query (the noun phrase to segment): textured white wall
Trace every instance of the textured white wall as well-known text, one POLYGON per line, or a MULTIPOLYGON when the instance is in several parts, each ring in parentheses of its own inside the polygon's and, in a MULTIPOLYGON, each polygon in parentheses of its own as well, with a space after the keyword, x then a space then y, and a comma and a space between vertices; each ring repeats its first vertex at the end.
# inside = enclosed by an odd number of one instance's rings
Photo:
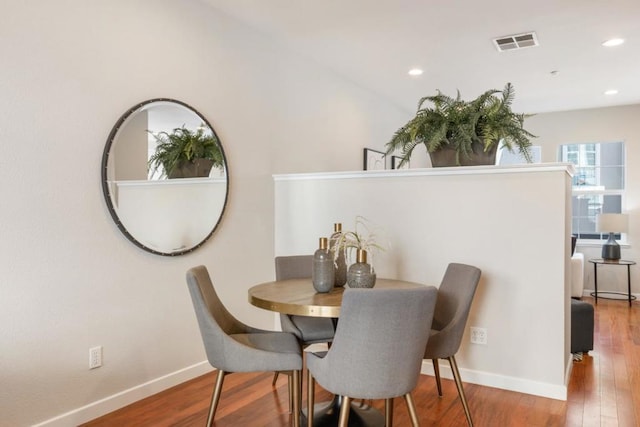
MULTIPOLYGON (((640 117, 640 105, 623 106, 540 114, 527 119, 525 127, 533 133, 539 136, 534 143, 542 146, 543 162, 557 161, 558 145, 572 143, 604 142, 625 141, 627 166, 626 173, 626 195, 623 208, 629 215, 629 227, 628 240, 629 246, 625 246, 621 249, 622 257, 640 262, 640 249, 638 245, 640 241, 640 166, 640 128, 638 121, 640 117)), ((599 290, 609 290, 627 292, 627 279, 626 268, 614 267, 598 267, 599 290)), ((585 245, 578 244, 577 250, 585 254, 585 259, 601 257, 601 247, 600 243, 585 245)), ((593 265, 585 261, 585 294, 594 290, 593 265)), ((640 294, 640 265, 631 266, 631 281, 632 293, 640 294)))
MULTIPOLYGON (((246 288, 273 277, 273 173, 361 169, 362 147, 379 148, 409 115, 383 100, 278 47, 262 36, 196 1, 146 0, 63 0, 58 2, 6 0, 2 2, 0 90, 0 261, 0 426, 30 425, 48 419, 206 360, 184 280, 185 269, 198 264, 207 265, 226 305, 243 320, 258 326, 272 326, 272 315, 247 304, 246 288), (210 120, 223 144, 229 161, 230 193, 226 215, 212 239, 193 254, 175 258, 160 257, 141 251, 121 235, 107 212, 101 191, 100 166, 103 147, 113 124, 129 108, 142 100, 166 96, 188 103, 210 120), (88 348, 97 345, 104 345, 104 367, 88 371, 88 348)), ((62 420, 67 425, 82 422, 82 414, 62 420)))

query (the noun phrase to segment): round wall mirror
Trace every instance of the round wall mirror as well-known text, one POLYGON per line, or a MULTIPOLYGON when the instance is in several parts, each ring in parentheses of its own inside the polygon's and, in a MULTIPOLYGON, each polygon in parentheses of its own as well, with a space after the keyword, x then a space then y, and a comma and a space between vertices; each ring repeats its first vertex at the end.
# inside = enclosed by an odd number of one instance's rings
POLYGON ((102 158, 102 184, 104 197, 111 215, 118 227, 127 238, 142 249, 159 255, 172 256, 188 253, 202 245, 213 233, 220 222, 225 208, 228 195, 228 177, 227 164, 222 145, 213 128, 203 116, 187 104, 172 99, 161 98, 145 101, 132 107, 120 117, 109 135, 102 158))

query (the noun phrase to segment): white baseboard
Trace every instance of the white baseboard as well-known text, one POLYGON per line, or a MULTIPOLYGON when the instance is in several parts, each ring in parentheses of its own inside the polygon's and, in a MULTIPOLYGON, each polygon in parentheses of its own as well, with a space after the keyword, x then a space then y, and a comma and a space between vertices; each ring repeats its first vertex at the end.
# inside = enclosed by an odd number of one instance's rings
MULTIPOLYGON (((565 384, 569 384, 573 366, 573 354, 570 353, 569 356, 568 360, 566 364, 565 377, 565 384)), ((566 400, 566 397, 565 399, 562 400, 566 400)))
MULTIPOLYGON (((34 427, 65 427, 84 423, 179 384, 212 371, 213 369, 207 361, 204 361, 193 365, 107 397, 55 417, 33 426, 34 427)), ((460 368, 461 375, 465 382, 561 400, 567 400, 567 387, 527 380, 460 368)), ((445 361, 439 365, 442 378, 453 379, 449 363, 445 361)), ((421 373, 434 376, 431 360, 424 360, 422 366, 421 373)), ((566 376, 570 375, 572 365, 569 362, 566 376)))
POLYGON ((77 425, 99 417, 174 386, 212 371, 213 369, 207 360, 168 374, 99 400, 55 417, 33 426, 34 427, 67 427, 71 425, 77 425))
MULTIPOLYGON (((512 377, 485 372, 466 369, 458 367, 464 383, 469 383, 512 391, 561 400, 567 401, 567 386, 545 383, 523 379, 523 378, 512 377)), ((441 378, 454 379, 448 361, 440 360, 440 372, 441 378)), ((434 372, 431 360, 423 360, 421 372, 423 374, 434 376, 434 372)))

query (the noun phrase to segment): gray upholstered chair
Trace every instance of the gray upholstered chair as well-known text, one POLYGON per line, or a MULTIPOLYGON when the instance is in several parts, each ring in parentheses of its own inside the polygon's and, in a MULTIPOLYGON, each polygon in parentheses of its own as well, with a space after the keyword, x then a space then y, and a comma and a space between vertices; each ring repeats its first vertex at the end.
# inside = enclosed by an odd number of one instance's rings
POLYGON ((347 426, 351 399, 385 399, 385 412, 386 426, 392 426, 392 399, 401 396, 405 398, 413 425, 418 426, 417 412, 410 393, 415 387, 419 377, 424 349, 428 339, 437 295, 437 288, 424 286, 408 289, 346 289, 343 296, 340 318, 331 348, 323 356, 311 353, 307 354, 308 386, 308 425, 312 426, 313 414, 315 381, 329 392, 344 396, 340 413, 340 426, 347 426))
POLYGON ((472 419, 465 395, 455 356, 459 349, 475 292, 481 275, 481 270, 473 266, 451 262, 448 266, 439 288, 431 332, 424 354, 424 359, 432 359, 439 397, 442 393, 438 359, 447 359, 450 364, 459 395, 464 409, 468 424, 473 425, 472 419))
POLYGON ((300 400, 301 391, 300 386, 302 363, 301 349, 296 337, 291 333, 266 331, 250 327, 237 320, 223 305, 214 288, 207 270, 203 265, 189 269, 186 275, 187 282, 209 363, 218 371, 209 411, 207 426, 212 424, 220 397, 225 374, 234 372, 283 371, 292 372, 289 400, 293 407, 292 415, 294 426, 299 426, 300 400))
MULTIPOLYGON (((296 335, 302 347, 317 343, 331 342, 333 338, 335 330, 333 319, 315 317, 281 314, 280 319, 282 330, 296 335)), ((312 274, 313 255, 297 255, 293 256, 280 256, 275 258, 275 266, 276 280, 282 280, 304 278, 311 278, 312 274)), ((273 379, 273 385, 277 381, 278 373, 276 372, 273 379)))

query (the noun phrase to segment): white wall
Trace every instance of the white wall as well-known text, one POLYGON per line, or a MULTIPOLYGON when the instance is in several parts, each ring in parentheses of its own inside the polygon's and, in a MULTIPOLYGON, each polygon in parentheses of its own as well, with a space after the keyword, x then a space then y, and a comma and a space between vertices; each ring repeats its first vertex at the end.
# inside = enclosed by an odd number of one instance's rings
MULTIPOLYGON (((623 106, 540 114, 527 119, 525 127, 539 137, 534 140, 534 144, 542 146, 542 162, 557 161, 558 145, 572 143, 603 142, 625 141, 627 163, 626 178, 626 195, 623 208, 629 213, 629 230, 628 237, 629 245, 622 248, 622 257, 640 262, 640 178, 640 105, 623 106)), ((627 291, 627 281, 626 268, 612 267, 598 267, 599 290, 627 291)), ((601 257, 601 243, 586 244, 580 241, 576 249, 585 254, 585 259, 601 257)), ((585 294, 594 290, 593 275, 593 265, 585 260, 585 294)), ((632 293, 640 294, 640 267, 636 265, 631 267, 631 279, 632 293)))
POLYGON ((155 387, 145 383, 169 375, 157 388, 207 370, 203 349, 184 280, 185 269, 198 264, 208 265, 224 302, 243 320, 259 326, 272 326, 272 315, 247 304, 246 288, 273 277, 274 231, 272 174, 305 171, 360 170, 363 147, 380 148, 409 114, 271 43, 268 39, 196 1, 147 0, 49 1, 3 0, 0 30, 0 142, 3 154, 0 158, 0 370, 0 426, 30 425, 90 404, 85 410, 62 417, 58 425, 76 424, 135 396, 135 392, 93 407, 94 402, 138 386, 141 396, 155 387), (211 121, 226 150, 230 174, 230 194, 226 215, 212 239, 193 254, 174 258, 160 257, 141 251, 122 236, 108 214, 101 191, 100 166, 103 147, 113 124, 132 105, 157 96, 175 98, 191 105, 211 121), (88 371, 88 348, 104 345, 104 367, 88 371), (182 376, 171 374, 184 369, 182 376))
POLYGON ((396 278, 438 286, 449 262, 460 262, 475 265, 483 271, 467 325, 487 328, 488 345, 470 344, 467 330, 456 358, 466 381, 516 391, 566 400, 566 380, 570 365, 569 261, 570 243, 570 176, 563 165, 524 165, 518 168, 494 167, 443 168, 404 171, 282 175, 276 176, 276 255, 310 254, 316 249, 318 238, 330 234, 333 222, 342 222, 344 231, 353 230, 356 215, 360 215, 387 232, 388 239, 387 250, 375 255, 373 263, 378 277, 396 278))
POLYGON ((112 152, 108 166, 109 172, 107 176, 119 181, 132 180, 146 180, 148 174, 147 169, 147 165, 149 153, 148 132, 150 128, 148 119, 149 111, 144 110, 131 117, 124 126, 121 126, 118 135, 118 140, 112 144, 112 152))

